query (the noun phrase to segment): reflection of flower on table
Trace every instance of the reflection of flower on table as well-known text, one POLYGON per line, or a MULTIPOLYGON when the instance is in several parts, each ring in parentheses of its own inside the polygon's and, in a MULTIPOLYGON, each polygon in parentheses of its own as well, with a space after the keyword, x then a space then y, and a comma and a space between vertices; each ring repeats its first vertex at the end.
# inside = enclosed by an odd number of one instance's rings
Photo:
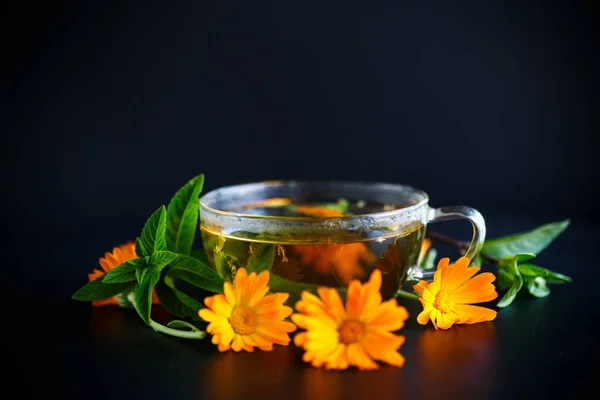
POLYGON ((471 398, 485 398, 493 388, 489 387, 490 374, 494 364, 495 354, 495 327, 490 321, 471 325, 454 326, 452 329, 446 330, 426 329, 420 336, 418 340, 418 354, 415 360, 425 382, 437 382, 444 379, 450 371, 460 371, 453 375, 457 378, 452 380, 454 387, 441 387, 434 384, 422 387, 426 398, 444 398, 453 393, 468 391, 478 393, 469 393, 471 398))
POLYGON ((289 390, 287 378, 296 367, 296 355, 291 347, 277 347, 270 351, 261 351, 248 354, 243 352, 236 354, 229 352, 216 355, 197 373, 198 381, 201 385, 201 392, 206 393, 207 398, 224 399, 233 399, 244 398, 251 394, 260 394, 259 398, 277 398, 289 390))

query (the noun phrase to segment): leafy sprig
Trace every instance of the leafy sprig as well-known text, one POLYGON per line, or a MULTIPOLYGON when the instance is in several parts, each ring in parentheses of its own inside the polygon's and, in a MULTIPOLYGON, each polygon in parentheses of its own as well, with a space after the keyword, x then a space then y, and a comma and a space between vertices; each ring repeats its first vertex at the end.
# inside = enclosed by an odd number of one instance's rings
MULTIPOLYGON (((570 277, 530 263, 529 262, 550 245, 570 224, 570 219, 546 224, 532 230, 485 241, 483 246, 476 258, 474 264, 481 265, 483 261, 497 266, 498 286, 503 295, 496 305, 501 308, 509 306, 524 286, 529 294, 538 297, 544 297, 550 295, 550 290, 547 285, 554 284, 568 283, 572 281, 570 277)), ((464 254, 468 247, 467 243, 455 240, 434 232, 430 232, 429 237, 434 240, 455 246, 464 254)))
POLYGON ((209 292, 222 292, 224 279, 207 265, 205 258, 195 258, 191 254, 198 222, 198 199, 203 187, 204 175, 198 175, 177 191, 166 208, 163 204, 149 217, 136 241, 135 251, 139 258, 127 261, 85 285, 75 292, 72 298, 81 301, 90 301, 104 299, 114 296, 124 299, 135 309, 144 322, 157 331, 179 337, 201 339, 206 334, 190 322, 174 320, 165 326, 153 320, 151 311, 153 292, 157 295, 162 306, 173 315, 184 318, 198 319, 197 312, 202 306, 199 302, 176 287, 175 280, 181 279, 209 292))

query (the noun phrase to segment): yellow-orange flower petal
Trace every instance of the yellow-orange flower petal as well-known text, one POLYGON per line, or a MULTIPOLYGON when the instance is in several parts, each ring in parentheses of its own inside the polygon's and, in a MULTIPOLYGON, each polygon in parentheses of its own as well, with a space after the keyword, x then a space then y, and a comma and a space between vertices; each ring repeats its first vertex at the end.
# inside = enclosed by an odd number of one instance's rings
POLYGON ((462 257, 455 263, 451 265, 448 257, 440 260, 432 282, 421 281, 413 286, 414 290, 421 295, 420 300, 424 308, 417 318, 418 323, 425 325, 431 320, 436 329, 448 329, 454 324, 471 324, 495 319, 497 312, 491 309, 469 304, 494 300, 498 295, 492 283, 496 278, 492 273, 486 272, 476 275, 480 271, 480 267, 469 267, 470 259, 462 257))
POLYGON ((199 310, 198 315, 204 320, 208 322, 207 332, 213 335, 212 343, 218 345, 219 351, 223 352, 231 349, 236 352, 242 351, 253 352, 255 348, 268 351, 273 349, 273 344, 288 345, 290 341, 288 334, 296 329, 295 324, 283 320, 293 312, 291 308, 284 305, 289 295, 285 293, 275 293, 267 295, 268 290, 269 272, 265 270, 258 275, 252 272, 249 276, 244 268, 239 268, 236 273, 233 285, 227 282, 224 283, 224 294, 217 294, 204 299, 206 308, 199 310))
POLYGON ((369 281, 363 284, 356 280, 350 282, 345 305, 342 301, 337 290, 329 288, 318 288, 319 297, 304 291, 295 306, 297 312, 291 317, 298 327, 306 330, 296 334, 294 338, 295 345, 304 349, 303 360, 316 367, 323 366, 327 369, 345 369, 353 365, 362 370, 378 369, 378 361, 401 367, 405 361, 398 351, 405 338, 391 332, 402 328, 408 314, 404 307, 398 306, 394 298, 381 304, 380 286, 382 281, 380 269, 373 269, 369 281))
POLYGON ((300 213, 304 214, 308 216, 319 217, 343 217, 344 213, 334 209, 330 209, 326 207, 320 206, 310 206, 296 206, 295 210, 300 213))
POLYGON ((428 252, 431 247, 431 240, 427 238, 424 238, 422 244, 420 251, 419 260, 419 264, 425 258, 428 252))
MULTIPOLYGON (((131 241, 113 248, 112 252, 106 252, 104 257, 99 258, 99 263, 102 270, 98 269, 95 269, 87 275, 90 282, 94 280, 118 266, 132 259, 138 258, 135 252, 135 242, 131 241)), ((92 306, 119 305, 118 299, 114 295, 113 297, 106 299, 92 301, 92 306)), ((152 304, 159 304, 159 300, 153 291, 152 304)))
POLYGON ((292 252, 299 256, 300 261, 304 265, 312 265, 316 272, 323 275, 329 275, 333 273, 345 287, 352 279, 361 279, 364 275, 365 265, 373 265, 377 260, 377 256, 371 252, 365 244, 360 243, 328 244, 294 245, 292 248, 292 252))

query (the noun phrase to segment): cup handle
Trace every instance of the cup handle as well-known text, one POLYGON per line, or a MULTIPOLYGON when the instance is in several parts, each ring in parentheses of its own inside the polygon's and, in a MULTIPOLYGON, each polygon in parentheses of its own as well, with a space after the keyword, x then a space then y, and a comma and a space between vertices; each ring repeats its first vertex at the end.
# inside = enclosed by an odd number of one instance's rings
MULTIPOLYGON (((468 249, 465 254, 470 260, 474 259, 481 249, 485 241, 486 231, 485 221, 480 212, 473 208, 465 206, 450 206, 438 208, 430 208, 427 217, 427 222, 432 223, 452 220, 463 219, 470 221, 473 227, 473 234, 471 242, 468 249)), ((413 274, 414 279, 424 279, 431 278, 435 272, 435 269, 429 270, 420 270, 417 267, 413 274)))

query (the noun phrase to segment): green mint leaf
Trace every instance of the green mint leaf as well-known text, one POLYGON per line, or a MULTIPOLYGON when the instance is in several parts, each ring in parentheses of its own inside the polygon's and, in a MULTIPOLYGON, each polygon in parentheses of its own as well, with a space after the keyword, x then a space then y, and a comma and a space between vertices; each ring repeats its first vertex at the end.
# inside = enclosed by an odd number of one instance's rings
POLYGON ((545 279, 548 283, 569 283, 573 280, 568 276, 531 264, 520 264, 518 267, 520 272, 523 276, 534 277, 541 277, 545 279))
POLYGON ((134 283, 129 282, 113 283, 104 283, 103 280, 107 274, 104 274, 83 286, 72 295, 72 299, 80 301, 89 301, 106 299, 117 295, 123 292, 129 291, 134 288, 134 283))
MULTIPOLYGON (((506 307, 512 303, 516 297, 517 294, 521 289, 523 285, 523 279, 518 269, 517 264, 520 257, 524 255, 521 254, 518 254, 510 259, 506 258, 500 261, 498 267, 504 271, 510 278, 512 280, 512 284, 508 291, 504 295, 496 305, 501 308, 506 307)), ((525 258, 531 255, 525 255, 525 258)))
POLYGON ((263 243, 256 244, 251 244, 250 249, 251 253, 246 263, 246 269, 249 274, 253 272, 259 273, 266 270, 271 270, 274 262, 275 252, 275 247, 273 244, 263 243))
POLYGON ((566 229, 571 220, 567 219, 563 221, 547 224, 527 232, 491 240, 486 240, 482 248, 481 252, 489 256, 500 258, 520 253, 531 253, 538 254, 543 250, 557 237, 566 229))
POLYGON ((175 329, 188 330, 196 332, 202 332, 202 330, 194 325, 185 321, 177 320, 173 320, 168 323, 167 326, 175 329))
POLYGON ((142 229, 141 242, 147 256, 156 251, 167 250, 165 234, 166 226, 166 210, 164 204, 152 214, 142 229))
POLYGON ((204 290, 216 293, 222 293, 224 281, 222 277, 209 266, 190 256, 178 254, 176 259, 169 264, 169 273, 194 285, 204 290))
POLYGON ((197 314, 198 310, 203 307, 201 304, 191 297, 175 288, 169 286, 164 280, 160 280, 155 286, 155 290, 161 304, 169 313, 182 318, 199 318, 197 314))
POLYGON ((142 276, 142 282, 135 286, 134 294, 136 309, 141 318, 148 324, 150 324, 152 297, 153 288, 159 280, 160 276, 160 270, 154 266, 149 268, 145 268, 146 273, 142 276))
POLYGON ((147 265, 141 267, 136 269, 135 272, 136 279, 138 284, 141 284, 142 281, 146 273, 147 273, 148 267, 147 265))
POLYGON ((103 283, 113 283, 130 282, 136 280, 136 269, 143 266, 143 260, 139 259, 135 259, 129 260, 122 264, 114 268, 105 274, 103 279, 103 283))
POLYGON ((199 196, 202 190, 204 181, 204 175, 198 175, 177 191, 167 206, 167 216, 166 237, 168 249, 176 253, 189 255, 192 249, 195 233, 198 228, 199 200, 199 196))
POLYGON ((117 300, 117 301, 122 308, 132 308, 132 305, 128 297, 128 294, 130 293, 123 292, 115 296, 117 300))
POLYGON ((193 249, 190 255, 203 263, 207 265, 211 265, 206 254, 206 251, 203 249, 193 249))
POLYGON ((500 290, 504 292, 505 291, 509 289, 512 285, 514 280, 512 275, 508 274, 505 269, 500 268, 499 270, 498 268, 498 283, 500 290))
MULTIPOLYGON (((281 277, 277 275, 271 274, 269 282, 270 291, 271 293, 282 292, 289 293, 289 297, 286 302, 287 305, 293 307, 297 301, 301 300, 301 293, 305 290, 315 295, 318 295, 317 290, 319 285, 295 282, 281 277)), ((343 302, 345 298, 347 291, 345 288, 337 288, 343 302)))
POLYGON ((141 242, 140 238, 136 238, 135 251, 136 255, 140 258, 144 258, 150 255, 146 250, 143 245, 142 240, 141 242))
POLYGON ((177 254, 164 250, 153 252, 150 258, 151 263, 158 268, 161 269, 170 263, 176 258, 177 258, 177 254))
POLYGON ((199 288, 210 292, 217 293, 223 293, 223 285, 220 286, 214 282, 208 280, 202 276, 186 270, 178 269, 171 269, 170 273, 172 277, 183 280, 199 288))
POLYGON ((524 277, 525 283, 527 287, 528 292, 532 295, 539 298, 548 296, 550 294, 550 290, 547 286, 545 278, 539 277, 524 277))

